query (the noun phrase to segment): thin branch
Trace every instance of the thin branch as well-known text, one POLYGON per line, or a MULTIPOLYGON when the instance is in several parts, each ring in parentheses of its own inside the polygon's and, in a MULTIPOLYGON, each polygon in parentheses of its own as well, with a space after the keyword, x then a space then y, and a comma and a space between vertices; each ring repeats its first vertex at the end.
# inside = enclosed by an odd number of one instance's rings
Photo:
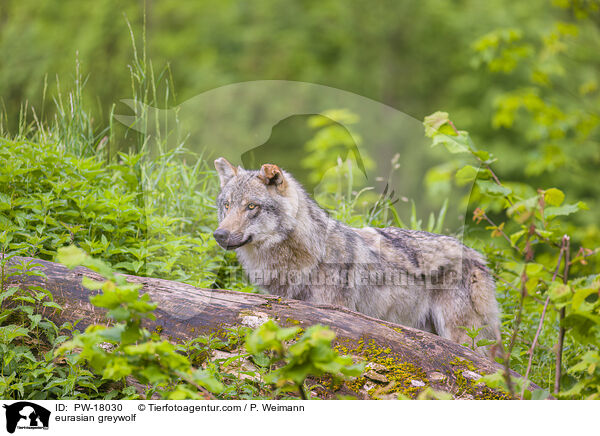
MULTIPOLYGON (((526 372, 524 378, 528 380, 531 368, 533 357, 533 352, 537 343, 538 338, 541 331, 545 316, 546 312, 550 299, 549 295, 545 302, 543 309, 538 327, 532 344, 529 350, 528 349, 529 357, 528 364, 526 372)), ((521 399, 523 399, 525 390, 527 385, 524 384, 521 394, 521 399)))
MULTIPOLYGON (((507 387, 512 397, 515 397, 514 389, 510 375, 510 357, 517 339, 522 318, 522 313, 524 304, 524 300, 527 293, 526 283, 528 279, 526 266, 521 275, 521 293, 519 303, 519 307, 516 318, 513 332, 507 352, 504 357, 504 364, 505 368, 504 375, 507 387)), ((535 233, 535 228, 534 224, 531 224, 527 234, 526 245, 524 250, 525 260, 526 263, 533 261, 534 255, 534 251, 530 243, 530 239, 535 233)))
POLYGON ((303 383, 298 385, 298 389, 300 396, 302 400, 306 400, 308 399, 305 392, 303 387, 303 383))
POLYGON ((512 242, 506 233, 501 229, 488 217, 486 213, 482 210, 482 215, 481 215, 491 226, 495 227, 495 230, 500 232, 502 236, 506 239, 511 247, 515 249, 522 255, 522 251, 515 244, 514 246, 512 242))
POLYGON ((597 248, 593 250, 588 249, 584 249, 582 246, 579 251, 577 253, 576 257, 570 261, 570 265, 573 265, 578 262, 582 262, 585 258, 590 257, 596 254, 600 253, 600 247, 597 248), (579 254, 582 253, 581 255, 579 254))
MULTIPOLYGON (((565 316, 565 307, 560 309, 559 321, 560 323, 558 341, 556 355, 556 372, 555 377, 554 392, 557 393, 560 391, 560 381, 562 374, 562 354, 564 341, 565 329, 563 323, 565 316)), ((565 264, 563 278, 563 283, 567 284, 568 280, 568 276, 570 261, 569 263, 570 237, 566 235, 562 237, 565 241, 565 264)))
MULTIPOLYGON (((538 339, 541 332, 547 309, 550 299, 550 295, 548 295, 545 301, 543 309, 538 326, 536 333, 531 346, 528 351, 529 357, 527 369, 524 377, 528 381, 532 363, 534 350, 537 344, 538 339)), ((566 237, 563 237, 562 241, 562 245, 559 254, 558 260, 552 280, 553 281, 555 280, 559 270, 561 264, 563 253, 565 249, 566 237)), ((526 385, 524 384, 521 394, 521 401, 524 397, 526 385)))

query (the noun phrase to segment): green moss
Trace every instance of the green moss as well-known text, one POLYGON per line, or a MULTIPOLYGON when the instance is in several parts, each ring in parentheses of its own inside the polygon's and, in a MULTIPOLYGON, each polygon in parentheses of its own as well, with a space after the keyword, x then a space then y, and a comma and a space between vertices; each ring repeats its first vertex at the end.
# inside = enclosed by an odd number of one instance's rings
POLYGON ((476 369, 472 362, 468 360, 459 358, 460 357, 455 357, 455 359, 450 362, 451 365, 456 366, 460 366, 464 368, 472 371, 476 371, 476 369))
MULTIPOLYGON (((371 340, 361 338, 357 341, 346 339, 340 339, 335 347, 340 354, 357 356, 363 359, 366 363, 373 362, 384 366, 387 370, 380 372, 388 378, 389 383, 385 384, 373 382, 377 387, 366 392, 370 398, 377 399, 389 394, 396 394, 400 397, 411 398, 416 398, 418 394, 431 387, 425 371, 421 368, 403 360, 386 346, 371 340), (426 385, 418 388, 412 385, 411 380, 422 381, 426 385)), ((492 389, 468 378, 463 375, 463 371, 476 371, 474 364, 468 360, 456 357, 447 365, 448 381, 455 384, 451 387, 452 394, 457 398, 469 396, 478 399, 511 399, 506 393, 492 389)), ((365 384, 370 381, 367 377, 363 376, 346 381, 320 380, 321 385, 326 388, 332 393, 352 392, 357 393, 364 392, 365 384)))
POLYGON ((507 393, 497 390, 492 389, 482 384, 464 377, 463 372, 467 370, 475 372, 476 369, 471 361, 456 357, 456 358, 449 363, 454 367, 453 372, 457 389, 455 395, 458 397, 469 395, 477 399, 489 399, 506 400, 512 398, 507 393))
POLYGON ((289 304, 283 301, 281 297, 276 297, 272 298, 267 298, 265 302, 259 305, 262 307, 268 309, 272 309, 272 305, 275 304, 286 307, 289 307, 289 304))
MULTIPOLYGON (((390 348, 379 344, 373 340, 366 341, 361 337, 355 344, 353 341, 340 341, 335 347, 340 354, 345 354, 362 357, 367 363, 372 362, 385 366, 386 371, 382 372, 390 382, 386 385, 382 384, 380 388, 371 389, 368 393, 370 397, 375 399, 386 394, 397 393, 411 397, 415 397, 422 388, 413 386, 410 380, 416 380, 428 384, 427 376, 423 370, 408 362, 402 361, 400 357, 392 353, 390 348)), ((369 380, 367 377, 363 376, 343 383, 345 387, 354 392, 358 393, 369 380)))

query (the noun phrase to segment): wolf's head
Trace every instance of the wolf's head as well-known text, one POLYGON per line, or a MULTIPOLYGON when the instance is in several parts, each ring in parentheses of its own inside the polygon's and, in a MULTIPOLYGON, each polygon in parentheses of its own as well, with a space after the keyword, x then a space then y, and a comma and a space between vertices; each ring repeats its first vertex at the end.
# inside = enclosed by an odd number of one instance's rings
POLYGON ((214 163, 220 179, 221 189, 217 199, 219 226, 213 234, 220 246, 226 249, 233 249, 252 244, 263 247, 279 243, 289 236, 297 224, 298 196, 297 182, 288 174, 275 165, 271 164, 265 164, 257 171, 235 167, 224 158, 218 158, 214 163))

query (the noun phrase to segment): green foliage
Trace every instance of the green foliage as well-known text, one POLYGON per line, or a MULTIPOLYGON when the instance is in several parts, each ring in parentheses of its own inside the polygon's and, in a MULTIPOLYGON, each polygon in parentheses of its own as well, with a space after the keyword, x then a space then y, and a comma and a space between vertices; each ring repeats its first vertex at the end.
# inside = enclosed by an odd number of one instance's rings
POLYGON ((304 383, 309 376, 314 376, 318 377, 329 374, 335 377, 352 376, 359 376, 364 370, 364 364, 354 364, 351 358, 347 356, 339 356, 337 352, 332 349, 332 342, 336 335, 327 327, 316 325, 309 327, 296 342, 288 346, 288 342, 298 335, 301 331, 300 327, 282 328, 270 319, 249 335, 246 341, 246 347, 251 354, 265 365, 278 365, 279 367, 270 373, 265 380, 284 390, 290 390, 288 383, 292 383, 291 389, 298 390, 303 398, 307 398, 304 383))
MULTIPOLYGON (((491 125, 494 130, 483 140, 494 144, 494 152, 504 158, 498 164, 498 170, 511 180, 515 179, 538 186, 563 186, 570 195, 587 203, 596 211, 600 192, 597 185, 585 183, 595 173, 600 157, 596 151, 600 118, 594 109, 600 101, 594 63, 596 52, 594 48, 598 35, 597 18, 599 9, 597 2, 557 1, 551 11, 555 16, 542 27, 533 21, 525 21, 520 28, 495 30, 479 38, 473 45, 473 60, 477 68, 498 84, 483 97, 492 103, 491 125), (577 57, 577 63, 572 62, 573 56, 577 57)), ((578 215, 572 221, 580 229, 571 228, 570 233, 577 239, 593 232, 597 241, 598 229, 592 216, 578 215)), ((574 208, 565 208, 560 213, 573 212, 574 208)))
POLYGON ((371 192, 373 188, 364 186, 364 172, 374 167, 374 162, 364 150, 358 151, 361 139, 356 133, 348 130, 339 123, 349 126, 359 121, 358 116, 347 110, 329 110, 320 115, 311 116, 308 120, 308 126, 315 131, 314 135, 304 146, 305 156, 302 160, 302 166, 309 171, 308 180, 318 185, 315 189, 315 199, 321 206, 326 208, 333 213, 336 219, 352 223, 362 221, 369 208, 373 206, 377 200, 377 196, 371 192), (330 168, 329 162, 337 162, 335 167, 330 168))
POLYGON ((119 154, 118 161, 107 165, 100 156, 78 157, 65 149, 60 143, 35 142, 0 138, 0 158, 7 163, 0 168, 0 231, 7 242, 7 249, 26 255, 52 260, 58 247, 73 243, 108 262, 121 271, 137 275, 145 275, 180 281, 203 287, 215 286, 249 290, 245 282, 223 282, 231 276, 241 278, 240 267, 233 264, 233 255, 220 249, 211 236, 217 224, 213 205, 217 187, 215 174, 205 168, 200 158, 191 165, 180 165, 173 159, 184 151, 179 149, 151 158, 142 153, 119 154))
POLYGON ((477 339, 480 333, 485 327, 480 327, 478 328, 474 326, 471 327, 461 326, 459 328, 463 329, 467 335, 471 339, 471 343, 466 342, 461 345, 469 347, 474 351, 481 347, 486 347, 496 343, 496 341, 483 338, 478 340, 477 339))
POLYGON ((35 263, 29 262, 12 268, 8 266, 8 262, 14 255, 6 253, 0 260, 2 274, 0 282, 0 362, 0 397, 6 399, 24 400, 65 399, 93 399, 102 397, 100 393, 104 382, 94 378, 92 373, 69 359, 58 361, 54 355, 56 351, 69 337, 76 327, 68 322, 59 327, 44 314, 63 310, 52 299, 52 295, 36 285, 26 289, 8 285, 8 279, 14 276, 25 274, 44 275, 38 271, 30 270, 35 263))
POLYGON ((103 290, 100 294, 90 297, 90 302, 97 307, 108 309, 107 317, 115 322, 112 326, 91 325, 82 334, 76 335, 57 350, 57 354, 73 356, 75 363, 87 363, 93 371, 104 379, 123 382, 128 375, 142 383, 160 387, 156 390, 164 398, 172 399, 203 398, 203 394, 194 387, 199 386, 216 394, 223 390, 223 386, 206 372, 202 370, 194 370, 188 359, 177 352, 174 345, 153 335, 141 326, 141 320, 147 317, 154 320, 153 312, 157 306, 150 302, 147 294, 139 294, 140 285, 127 283, 123 276, 114 274, 107 264, 91 258, 79 248, 72 246, 59 250, 58 260, 71 268, 81 265, 90 268, 103 275, 107 279, 102 282, 87 279, 83 279, 83 285, 92 290, 103 290))
MULTIPOLYGON (((466 166, 457 172, 456 179, 459 183, 466 178, 474 181, 475 195, 469 200, 500 206, 503 221, 497 225, 481 206, 473 210, 473 222, 487 224, 486 230, 490 231, 491 242, 481 247, 492 261, 496 272, 504 317, 503 322, 507 365, 529 377, 532 362, 538 364, 532 380, 549 390, 558 383, 563 389, 555 393, 562 398, 597 398, 600 391, 600 374, 597 370, 597 345, 600 341, 600 274, 595 273, 588 261, 597 256, 600 248, 581 245, 576 251, 565 219, 587 208, 584 202, 565 204, 566 194, 558 188, 520 187, 516 189, 500 181, 490 165, 497 160, 489 153, 478 150, 467 132, 457 130, 446 113, 438 112, 424 119, 425 134, 432 139, 432 146, 444 145, 450 153, 469 155, 480 167, 466 166), (552 382, 553 360, 549 351, 556 342, 560 344, 557 352, 567 369, 566 374, 555 374, 552 382), (550 323, 553 329, 542 329, 550 323)), ((525 388, 524 381, 514 386, 507 375, 498 374, 486 378, 491 387, 501 387, 526 399, 531 395, 525 388)), ((464 329, 472 340, 471 347, 476 348, 477 329, 464 329)))

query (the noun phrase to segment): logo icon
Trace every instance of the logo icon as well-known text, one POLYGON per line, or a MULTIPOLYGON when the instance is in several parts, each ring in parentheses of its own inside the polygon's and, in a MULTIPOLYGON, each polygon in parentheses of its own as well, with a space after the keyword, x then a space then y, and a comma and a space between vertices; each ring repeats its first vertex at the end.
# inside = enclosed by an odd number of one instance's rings
POLYGON ((50 416, 51 412, 43 407, 31 402, 22 401, 7 405, 2 405, 6 410, 6 428, 9 433, 14 433, 16 428, 23 429, 48 429, 50 416))

